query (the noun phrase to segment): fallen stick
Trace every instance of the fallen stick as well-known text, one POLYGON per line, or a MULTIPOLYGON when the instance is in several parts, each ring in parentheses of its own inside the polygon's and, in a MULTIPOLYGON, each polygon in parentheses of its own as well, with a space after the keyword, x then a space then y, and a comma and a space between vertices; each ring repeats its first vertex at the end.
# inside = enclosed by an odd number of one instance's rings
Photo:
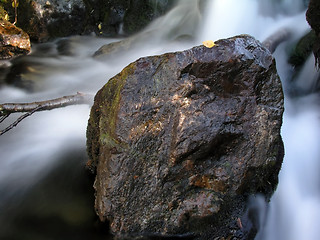
POLYGON ((289 29, 285 28, 281 28, 283 29, 280 29, 271 35, 262 42, 263 45, 273 54, 278 46, 280 44, 285 41, 289 39, 292 34, 292 33, 289 29))
POLYGON ((66 96, 54 99, 43 101, 28 103, 8 103, 0 104, 0 123, 4 121, 9 115, 13 113, 17 113, 26 112, 26 113, 22 115, 15 121, 3 130, 0 130, 0 136, 7 132, 16 126, 24 119, 30 116, 34 113, 38 111, 51 110, 57 108, 65 107, 67 106, 81 104, 88 104, 92 103, 93 99, 93 95, 78 92, 78 93, 74 95, 66 96))
POLYGON ((59 98, 48 100, 36 102, 28 103, 8 103, 0 104, 0 116, 4 116, 8 114, 20 112, 30 112, 34 110, 35 109, 37 109, 37 111, 49 110, 57 108, 65 107, 70 105, 85 104, 90 104, 93 100, 93 95, 78 92, 77 94, 68 96, 64 96, 59 98))
MULTIPOLYGON (((39 110, 40 107, 36 108, 34 110, 27 113, 21 116, 15 121, 7 127, 5 129, 1 130, 0 131, 0 136, 7 132, 16 126, 24 119, 27 117, 31 116, 32 114, 38 110, 39 110)), ((8 115, 10 114, 6 115, 6 117, 10 116, 8 115)))

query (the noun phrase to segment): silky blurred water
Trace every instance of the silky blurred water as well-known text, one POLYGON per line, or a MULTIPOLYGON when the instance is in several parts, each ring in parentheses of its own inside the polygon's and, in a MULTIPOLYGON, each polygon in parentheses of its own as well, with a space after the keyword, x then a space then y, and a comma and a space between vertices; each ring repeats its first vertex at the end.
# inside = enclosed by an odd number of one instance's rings
MULTIPOLYGON (((149 25, 145 30, 132 37, 134 43, 129 50, 105 60, 92 58, 93 53, 104 44, 120 40, 98 38, 94 36, 76 36, 38 45, 34 44, 31 55, 12 61, 13 66, 23 67, 19 76, 22 81, 11 84, 3 83, 0 88, 0 102, 30 102, 44 100, 74 94, 79 91, 94 94, 113 76, 122 70, 126 65, 140 57, 187 49, 209 39, 215 40, 240 34, 249 34, 261 41, 279 29, 285 27, 292 32, 291 38, 279 46, 274 55, 277 62, 277 68, 285 90, 285 111, 282 132, 286 154, 280 176, 279 186, 269 205, 265 204, 263 197, 258 196, 252 201, 259 206, 261 226, 257 239, 270 240, 279 239, 284 240, 317 239, 318 234, 317 221, 320 217, 319 167, 319 123, 318 94, 312 92, 318 74, 315 69, 312 57, 308 60, 297 81, 292 83, 293 69, 287 62, 291 47, 309 28, 305 20, 306 4, 301 0, 263 1, 253 0, 211 0, 203 7, 202 2, 197 0, 181 0, 175 8, 149 25), (291 97, 288 90, 293 86, 305 94, 299 97, 291 97)), ((7 239, 88 239, 105 239, 104 233, 96 234, 97 228, 94 215, 92 182, 84 170, 86 159, 86 127, 90 109, 90 105, 77 105, 33 114, 0 138, 0 230, 0 238, 7 239), (67 225, 75 227, 61 232, 56 228, 67 225), (92 227, 80 231, 80 235, 73 234, 92 222, 92 227), (36 235, 41 226, 45 226, 44 231, 36 235), (20 227, 27 222, 31 223, 25 228, 20 227), (38 219, 34 224, 30 219, 38 219)), ((4 129, 18 114, 6 120, 0 127, 4 129)))

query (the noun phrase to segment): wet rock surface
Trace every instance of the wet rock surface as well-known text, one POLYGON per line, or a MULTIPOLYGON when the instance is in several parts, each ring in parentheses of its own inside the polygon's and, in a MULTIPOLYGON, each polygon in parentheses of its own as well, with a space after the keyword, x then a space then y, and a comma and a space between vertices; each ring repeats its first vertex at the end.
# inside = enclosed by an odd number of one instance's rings
POLYGON ((152 239, 156 237, 182 237, 192 239, 253 239, 256 230, 246 215, 246 204, 248 196, 259 193, 264 194, 269 198, 277 185, 279 172, 283 158, 283 145, 280 134, 283 110, 283 92, 272 55, 260 43, 250 36, 245 35, 217 41, 216 46, 210 49, 203 46, 195 47, 189 50, 157 56, 142 58, 130 64, 120 73, 111 79, 96 95, 87 129, 88 165, 96 174, 95 186, 96 194, 95 209, 101 221, 108 221, 112 232, 119 239, 152 239))
POLYGON ((29 37, 27 33, 26 33, 21 29, 17 27, 9 22, 4 20, 0 20, 0 60, 6 59, 10 59, 14 57, 26 54, 30 52, 31 46, 29 37))

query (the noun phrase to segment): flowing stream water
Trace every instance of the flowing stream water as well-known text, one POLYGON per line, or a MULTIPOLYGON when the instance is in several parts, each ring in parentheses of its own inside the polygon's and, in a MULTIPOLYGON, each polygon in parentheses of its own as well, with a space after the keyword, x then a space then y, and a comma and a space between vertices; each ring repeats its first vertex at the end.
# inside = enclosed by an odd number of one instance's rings
MULTIPOLYGON (((142 32, 135 36, 135 43, 128 52, 122 53, 105 61, 92 58, 93 53, 104 44, 119 40, 98 38, 94 36, 75 36, 46 43, 33 45, 32 54, 12 61, 11 70, 0 72, 0 83, 9 80, 15 84, 3 83, 0 88, 0 103, 9 102, 30 102, 44 100, 74 94, 78 91, 94 94, 113 76, 122 70, 125 66, 139 57, 186 49, 209 39, 215 40, 240 34, 249 34, 261 41, 280 28, 285 27, 292 32, 291 38, 279 46, 274 54, 277 62, 277 68, 285 89, 285 111, 282 132, 286 153, 280 176, 279 186, 271 200, 270 204, 266 204, 262 196, 254 196, 250 204, 259 210, 260 228, 256 240, 286 240, 317 239, 320 234, 317 222, 320 217, 320 188, 319 159, 320 151, 318 147, 320 136, 318 94, 313 91, 318 74, 315 69, 312 55, 308 60, 293 84, 292 78, 294 74, 293 68, 287 63, 289 52, 295 42, 310 29, 305 19, 306 2, 302 0, 261 1, 255 0, 209 0, 204 8, 198 0, 181 0, 169 13, 153 22, 142 32), (297 98, 289 94, 291 88, 304 93, 297 98)), ((107 239, 94 214, 92 180, 85 170, 86 156, 86 127, 90 109, 89 105, 77 105, 33 114, 13 129, 0 137, 0 239, 107 239)), ((1 124, 2 129, 19 116, 14 115, 1 124)))

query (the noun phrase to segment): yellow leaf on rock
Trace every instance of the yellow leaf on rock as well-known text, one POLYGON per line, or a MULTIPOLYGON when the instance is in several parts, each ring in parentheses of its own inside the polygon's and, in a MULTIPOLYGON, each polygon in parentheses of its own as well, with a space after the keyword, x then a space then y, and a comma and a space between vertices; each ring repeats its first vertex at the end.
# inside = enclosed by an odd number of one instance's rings
POLYGON ((205 47, 210 48, 214 47, 216 44, 213 42, 215 41, 209 40, 205 41, 204 40, 203 44, 205 47))

